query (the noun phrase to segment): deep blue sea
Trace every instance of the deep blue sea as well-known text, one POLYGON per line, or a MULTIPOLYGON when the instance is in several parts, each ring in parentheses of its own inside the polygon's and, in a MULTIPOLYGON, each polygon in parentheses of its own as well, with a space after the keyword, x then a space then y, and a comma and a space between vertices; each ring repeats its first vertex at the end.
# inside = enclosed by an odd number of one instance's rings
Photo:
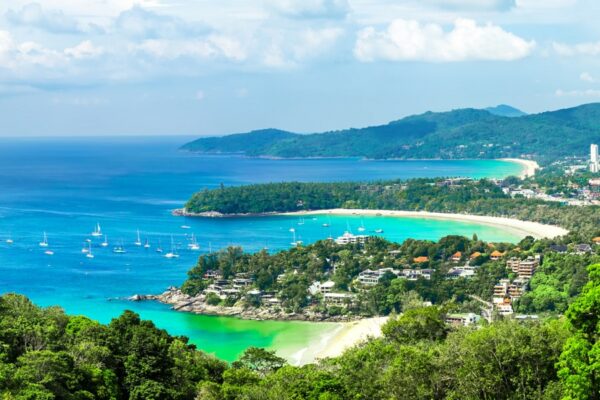
POLYGON ((409 237, 435 239, 448 234, 478 235, 489 240, 517 240, 514 234, 475 224, 445 221, 375 217, 327 217, 307 218, 301 226, 297 217, 279 217, 216 219, 198 219, 173 217, 170 210, 180 207, 195 191, 220 185, 236 185, 261 182, 363 180, 444 176, 499 177, 519 173, 519 165, 498 161, 368 161, 355 159, 289 160, 252 159, 235 156, 201 156, 179 151, 178 147, 190 139, 180 137, 158 138, 70 138, 0 139, 0 292, 18 292, 28 296, 39 305, 59 305, 70 313, 83 314, 106 323, 126 309, 132 309, 174 334, 184 334, 200 347, 229 360, 249 345, 272 346, 297 336, 289 332, 304 329, 302 323, 258 322, 190 315, 171 311, 165 306, 153 303, 134 303, 118 299, 137 293, 161 293, 168 285, 179 285, 185 278, 185 274, 202 252, 234 244, 251 251, 267 247, 272 250, 288 248, 292 239, 289 229, 293 226, 302 240, 307 243, 332 235, 341 235, 348 225, 353 230, 362 223, 370 230, 381 228, 388 239, 399 241, 409 237), (154 251, 160 240, 166 254, 170 246, 172 236, 181 258, 168 259, 154 251), (90 234, 98 222, 111 244, 106 248, 100 247, 103 238, 92 238, 90 234), (46 255, 38 243, 42 240, 43 232, 47 233, 49 247, 55 255, 46 255), (202 250, 194 251, 186 249, 192 232, 197 238, 202 250), (143 242, 149 241, 151 249, 134 246, 138 229, 143 242), (87 258, 82 251, 90 238, 94 259, 87 258), (126 254, 114 254, 111 249, 122 241, 126 254), (321 226, 325 219, 332 224, 327 230, 321 226), (14 244, 5 243, 10 237, 14 244))

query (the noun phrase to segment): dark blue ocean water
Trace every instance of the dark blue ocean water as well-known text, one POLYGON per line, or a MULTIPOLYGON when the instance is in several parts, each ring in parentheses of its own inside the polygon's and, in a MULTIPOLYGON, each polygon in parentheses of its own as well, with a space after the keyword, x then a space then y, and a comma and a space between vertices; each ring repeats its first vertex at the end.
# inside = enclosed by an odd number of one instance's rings
POLYGON ((519 165, 497 161, 365 161, 354 159, 314 160, 272 160, 225 156, 199 156, 177 150, 188 138, 90 138, 0 139, 0 292, 16 292, 25 294, 41 305, 60 305, 71 313, 81 313, 106 323, 128 307, 174 334, 185 334, 201 347, 230 360, 247 345, 271 345, 284 332, 289 331, 289 323, 260 323, 187 315, 170 311, 167 307, 152 303, 133 303, 116 299, 139 293, 159 293, 168 286, 180 284, 200 253, 211 248, 215 250, 231 244, 239 244, 249 251, 266 247, 275 250, 289 247, 291 240, 289 229, 293 225, 304 242, 310 242, 332 235, 341 235, 348 225, 356 227, 363 222, 369 229, 384 228, 386 237, 400 241, 408 237, 435 239, 450 233, 473 234, 491 240, 516 240, 511 233, 498 231, 490 227, 458 222, 374 217, 334 217, 327 232, 322 226, 325 217, 309 218, 300 226, 296 217, 280 217, 221 219, 194 219, 172 217, 170 211, 181 206, 191 194, 202 188, 260 182, 291 181, 373 180, 377 179, 443 176, 499 177, 520 172, 519 165), (171 237, 180 248, 180 259, 169 260, 154 251, 159 240, 166 253, 170 247, 171 237), (108 248, 99 247, 102 238, 93 238, 89 235, 98 222, 111 243, 108 248), (186 250, 188 239, 193 232, 202 248, 200 252, 186 250), (49 246, 55 255, 47 256, 39 245, 43 232, 47 233, 49 246), (92 239, 93 259, 86 258, 81 251, 87 239, 92 239), (138 228, 143 241, 148 240, 153 248, 145 249, 134 245, 138 228), (112 247, 122 240, 127 254, 113 254, 112 247), (12 245, 5 242, 8 237, 15 241, 12 245))

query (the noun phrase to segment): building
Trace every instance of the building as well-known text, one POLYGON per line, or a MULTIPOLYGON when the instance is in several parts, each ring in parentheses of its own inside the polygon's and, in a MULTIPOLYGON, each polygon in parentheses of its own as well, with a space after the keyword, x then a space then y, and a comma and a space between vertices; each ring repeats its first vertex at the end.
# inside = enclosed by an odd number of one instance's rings
POLYGON ((536 269, 539 265, 540 261, 540 256, 536 255, 535 257, 530 256, 523 260, 513 257, 507 261, 506 267, 510 269, 517 274, 519 278, 524 279, 531 279, 536 269))
POLYGON ((407 268, 402 270, 400 277, 406 279, 410 281, 414 281, 419 279, 422 278, 428 280, 430 280, 432 275, 434 271, 433 269, 411 269, 407 268))
POLYGON ((445 319, 446 323, 455 326, 468 326, 476 323, 480 320, 480 316, 473 313, 465 313, 461 314, 448 314, 445 319))
POLYGON ((504 253, 501 252, 497 250, 495 250, 491 253, 490 258, 490 259, 494 261, 499 260, 502 256, 503 258, 504 253))
POLYGON ((483 255, 482 254, 482 253, 477 251, 473 253, 472 253, 469 258, 471 259, 469 260, 473 260, 483 255))
POLYGON ((330 293, 335 285, 335 282, 331 281, 326 281, 320 285, 319 290, 321 294, 325 294, 330 293))
POLYGON ((599 172, 600 170, 600 162, 598 150, 598 145, 596 144, 591 144, 590 147, 590 159, 589 168, 590 172, 595 173, 599 172))
POLYGON ((335 242, 338 244, 343 245, 347 244, 364 243, 368 237, 369 236, 363 235, 355 235, 349 232, 345 232, 343 235, 335 239, 335 242))
POLYGON ((466 278, 470 278, 474 276, 475 274, 475 268, 467 265, 468 266, 458 267, 454 267, 449 270, 447 274, 447 278, 449 279, 466 278))
POLYGON ((426 256, 418 256, 420 257, 416 257, 412 260, 416 263, 425 263, 429 261, 429 258, 426 256))
POLYGON ((324 296, 324 300, 325 304, 331 305, 335 305, 344 306, 346 305, 353 300, 354 296, 353 294, 347 293, 326 293, 324 296))
POLYGON ((358 278, 357 278, 360 283, 366 286, 373 286, 379 283, 380 279, 387 273, 389 272, 397 276, 402 272, 389 268, 383 268, 375 271, 368 269, 359 273, 358 278))
POLYGON ((451 256, 451 261, 455 262, 459 262, 462 258, 462 252, 458 251, 451 256))

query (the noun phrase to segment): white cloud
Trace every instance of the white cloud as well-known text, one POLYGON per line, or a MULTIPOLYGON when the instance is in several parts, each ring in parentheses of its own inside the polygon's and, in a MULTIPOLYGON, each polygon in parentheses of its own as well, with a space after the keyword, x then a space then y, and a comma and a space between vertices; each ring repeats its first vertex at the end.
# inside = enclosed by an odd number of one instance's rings
POLYGON ((587 72, 582 72, 580 75, 580 80, 591 83, 593 83, 597 82, 597 78, 596 80, 592 75, 587 72))
POLYGON ((100 29, 97 25, 87 24, 80 23, 78 20, 66 14, 60 10, 46 10, 38 3, 30 3, 25 5, 20 9, 15 11, 11 9, 6 12, 6 19, 12 24, 18 26, 27 26, 53 33, 58 33, 75 34, 96 31, 100 29))
POLYGON ((600 55, 600 41, 598 42, 592 42, 580 43, 571 45, 562 43, 554 42, 552 45, 554 50, 558 55, 567 57, 572 56, 596 56, 600 55))
POLYGON ((577 0, 515 0, 517 8, 530 9, 557 9, 569 7, 575 5, 577 2, 577 0))
POLYGON ((200 90, 198 90, 195 95, 195 99, 199 101, 203 101, 204 100, 206 96, 204 91, 200 90))
POLYGON ((555 95, 558 97, 600 97, 600 90, 593 89, 579 90, 573 90, 567 91, 560 89, 559 89, 555 91, 555 95))
POLYGON ((285 16, 296 18, 323 18, 332 19, 345 18, 350 11, 348 0, 271 0, 270 3, 273 8, 279 13, 285 16))
POLYGON ((86 40, 75 46, 64 50, 64 54, 75 59, 95 58, 103 54, 105 49, 95 46, 90 40, 86 40))
POLYGON ((231 38, 219 35, 211 35, 206 38, 174 40, 166 39, 154 39, 146 40, 139 44, 132 47, 133 53, 137 53, 141 52, 159 59, 169 59, 173 60, 178 58, 187 57, 202 59, 215 59, 222 58, 234 61, 243 61, 248 56, 241 43, 231 38))
POLYGON ((378 31, 373 27, 368 27, 359 31, 353 54, 361 61, 368 62, 379 60, 399 61, 412 60, 443 62, 449 62, 471 60, 496 60, 507 61, 519 59, 528 56, 535 46, 535 41, 528 41, 493 24, 477 25, 475 21, 467 19, 459 19, 455 21, 452 29, 446 33, 439 24, 422 24, 413 20, 395 19, 385 31, 378 31))
POLYGON ((206 33, 207 29, 203 24, 197 23, 190 23, 182 19, 177 17, 159 14, 145 9, 137 5, 119 14, 115 21, 115 26, 118 31, 126 35, 138 38, 146 39, 157 38, 167 38, 191 36, 206 33))
POLYGON ((516 0, 421 0, 421 4, 429 4, 438 7, 452 10, 483 11, 487 10, 496 11, 507 11, 516 6, 516 0))

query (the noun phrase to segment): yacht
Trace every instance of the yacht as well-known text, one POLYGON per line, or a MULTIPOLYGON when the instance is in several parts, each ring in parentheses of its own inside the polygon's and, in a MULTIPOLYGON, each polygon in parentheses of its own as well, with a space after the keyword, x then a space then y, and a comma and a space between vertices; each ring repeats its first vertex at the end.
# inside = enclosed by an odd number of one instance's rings
POLYGON ((364 232, 366 229, 364 225, 364 222, 361 217, 361 226, 358 227, 358 231, 360 232, 364 232))
POLYGON ((385 231, 382 229, 377 229, 376 228, 375 233, 382 233, 385 231))
POLYGON ((48 247, 48 243, 47 236, 46 232, 43 232, 43 239, 39 244, 40 247, 48 247))
POLYGON ((122 240, 121 243, 113 248, 113 253, 122 254, 126 253, 126 251, 123 245, 122 240))
POLYGON ((165 257, 170 259, 173 258, 178 258, 179 256, 174 245, 173 238, 172 236, 171 238, 171 249, 167 254, 166 252, 165 257))
POLYGON ((150 245, 148 240, 147 237, 145 243, 143 247, 147 249, 151 247, 151 245, 150 245))
POLYGON ((46 250, 44 253, 44 254, 52 256, 53 254, 54 256, 54 252, 51 250, 46 250))
POLYGON ((85 241, 84 244, 81 250, 81 253, 88 253, 89 251, 89 243, 91 242, 87 242, 87 246, 85 241))
POLYGON ((163 252, 163 248, 162 250, 160 239, 158 241, 158 245, 155 250, 157 253, 161 253, 163 252))
POLYGON ((97 223, 95 228, 93 232, 92 231, 91 236, 95 237, 99 237, 103 234, 101 232, 101 228, 99 224, 100 223, 97 223))
POLYGON ((6 240, 5 242, 8 244, 13 244, 14 242, 12 238, 13 237, 9 235, 9 236, 6 240))
POLYGON ((108 247, 109 244, 107 240, 107 235, 104 235, 104 240, 100 245, 103 247, 108 247))
POLYGON ((192 234, 190 243, 188 244, 188 248, 195 251, 200 249, 200 247, 196 240, 195 236, 196 235, 192 234))
POLYGON ((191 227, 187 225, 181 225, 180 228, 183 229, 190 229, 191 227))
POLYGON ((137 246, 142 246, 142 242, 141 241, 139 229, 137 231, 137 238, 135 242, 133 243, 137 246))
POLYGON ((92 252, 91 245, 91 243, 88 243, 88 253, 87 251, 86 257, 91 259, 95 257, 94 256, 92 252))

